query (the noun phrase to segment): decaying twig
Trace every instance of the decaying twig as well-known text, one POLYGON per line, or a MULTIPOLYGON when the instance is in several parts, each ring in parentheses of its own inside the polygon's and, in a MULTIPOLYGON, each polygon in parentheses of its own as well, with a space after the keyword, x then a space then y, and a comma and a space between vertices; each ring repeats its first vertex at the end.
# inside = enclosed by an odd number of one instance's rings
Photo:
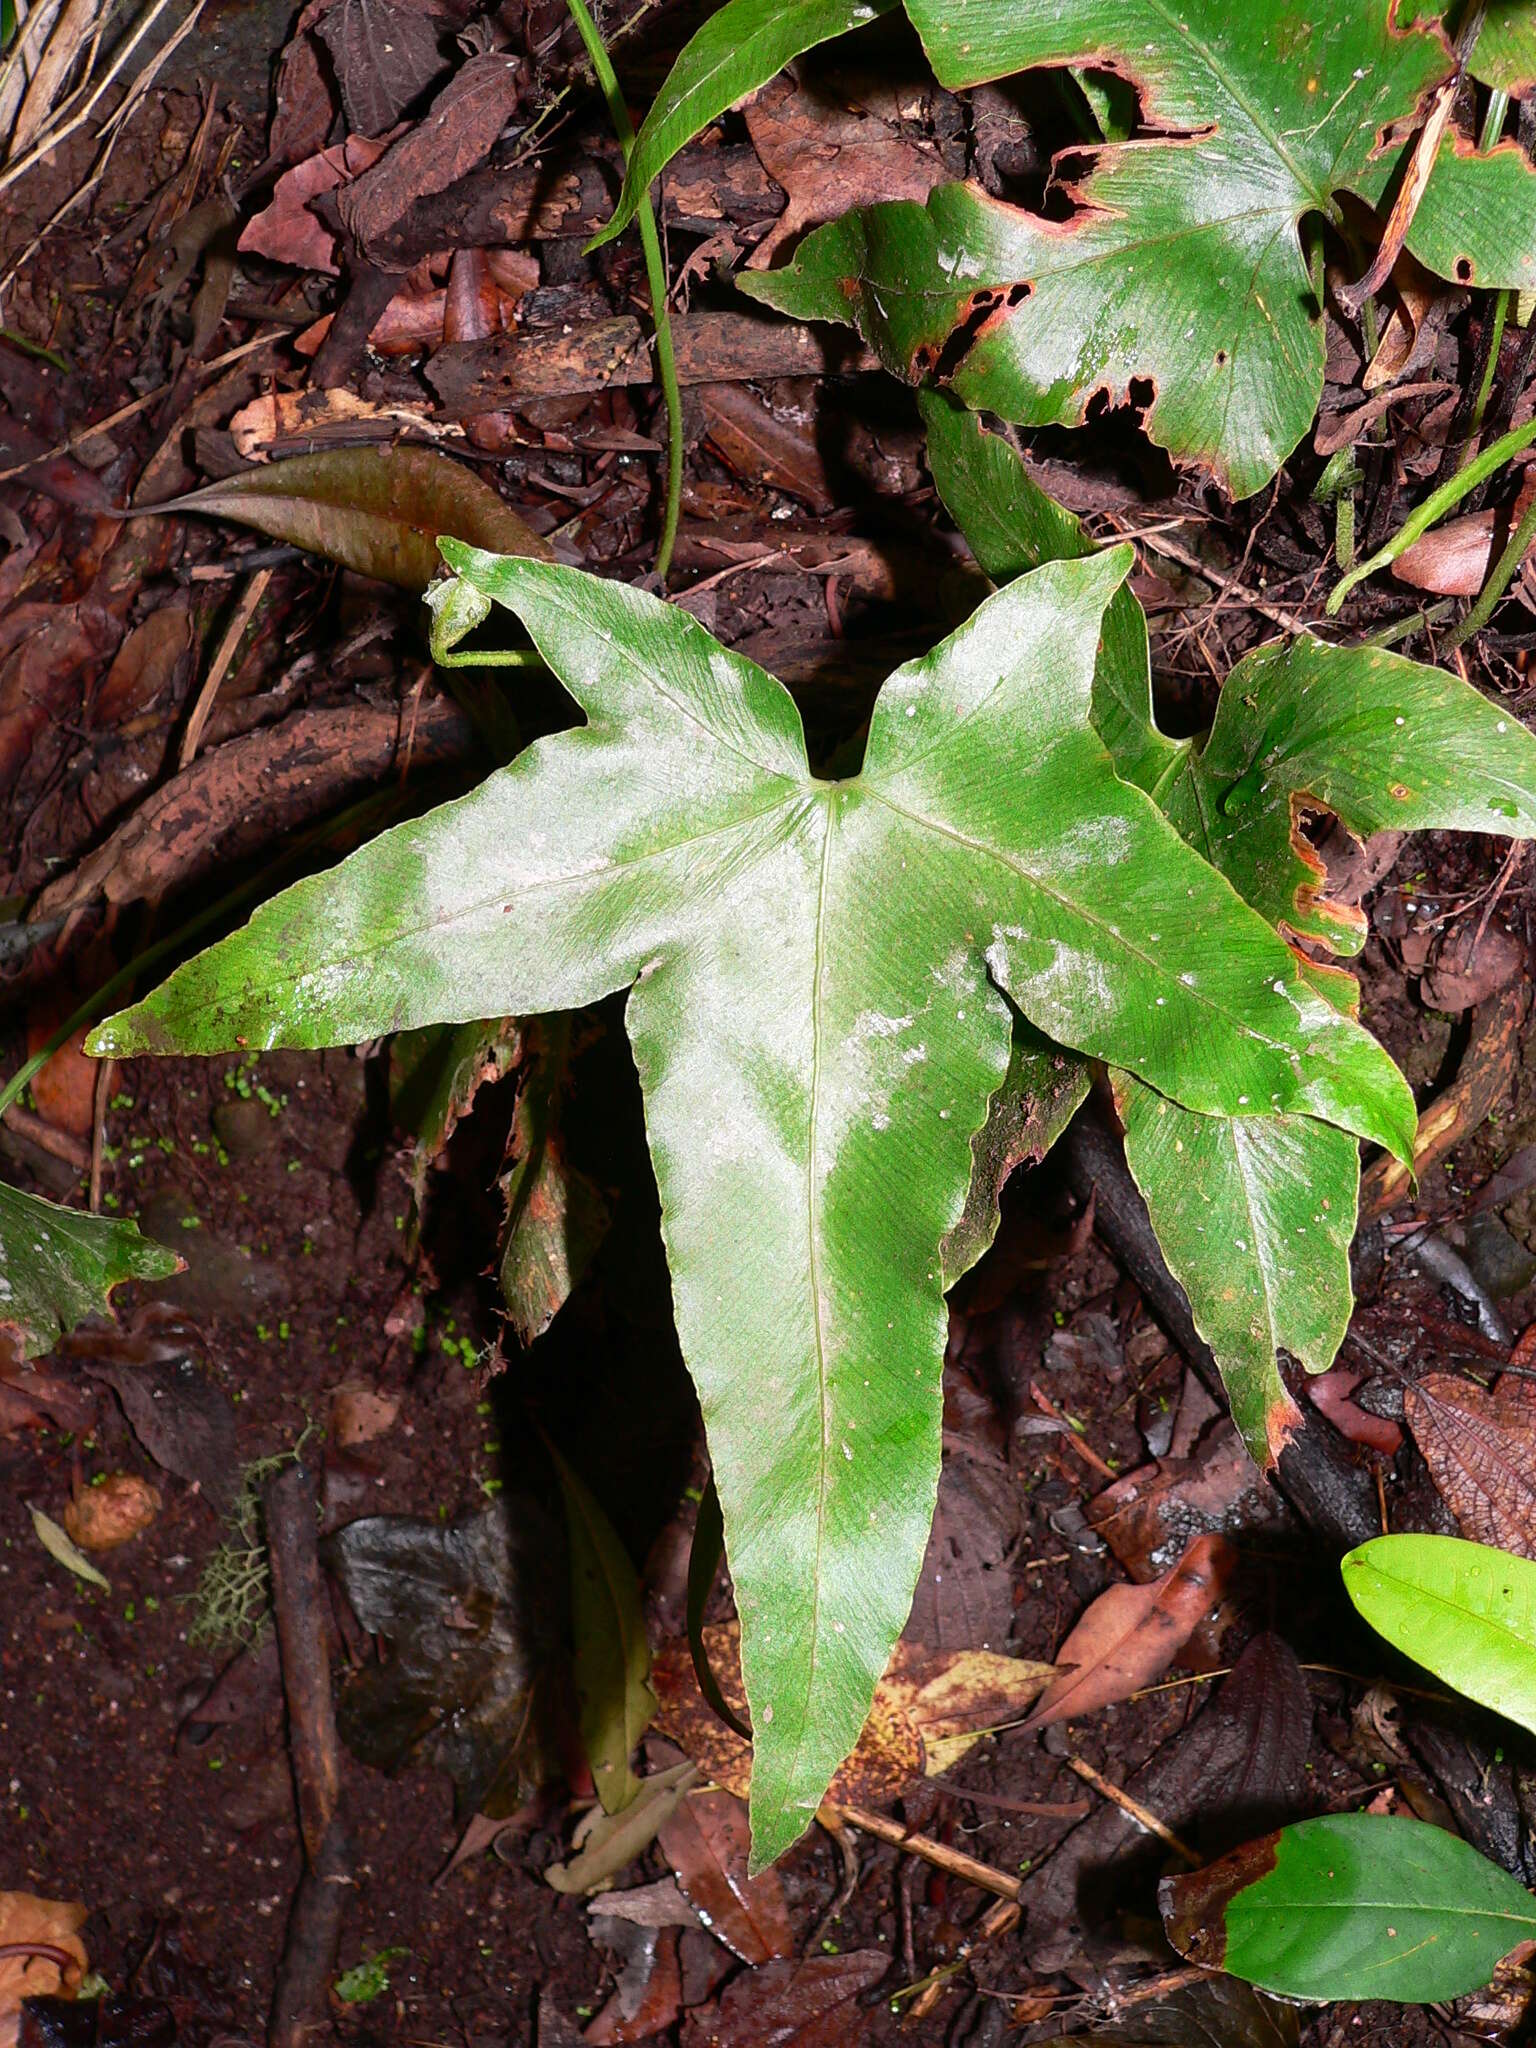
POLYGON ((287 1463, 265 1488, 264 1507, 274 1613, 288 1716, 289 1741, 306 1865, 294 1898, 268 2025, 268 2048, 299 2048, 311 2028, 323 2020, 327 1990, 336 1959, 346 1887, 350 1882, 350 1846, 339 1808, 340 1754, 331 1694, 325 1594, 318 1558, 315 1492, 309 1475, 298 1461, 287 1463))

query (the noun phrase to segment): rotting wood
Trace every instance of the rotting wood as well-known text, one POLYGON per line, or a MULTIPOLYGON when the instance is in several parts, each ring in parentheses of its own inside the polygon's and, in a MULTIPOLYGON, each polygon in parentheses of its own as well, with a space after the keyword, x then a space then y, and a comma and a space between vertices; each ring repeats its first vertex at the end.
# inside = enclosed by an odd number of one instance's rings
MULTIPOLYGON (((639 319, 626 315, 593 322, 559 334, 500 333, 482 341, 446 344, 431 357, 425 371, 447 417, 462 418, 513 407, 527 399, 575 396, 622 386, 650 385, 654 380, 649 344, 639 319)), ((875 356, 842 331, 736 313, 701 312, 673 319, 679 381, 686 386, 761 378, 820 377, 879 369, 875 356)))

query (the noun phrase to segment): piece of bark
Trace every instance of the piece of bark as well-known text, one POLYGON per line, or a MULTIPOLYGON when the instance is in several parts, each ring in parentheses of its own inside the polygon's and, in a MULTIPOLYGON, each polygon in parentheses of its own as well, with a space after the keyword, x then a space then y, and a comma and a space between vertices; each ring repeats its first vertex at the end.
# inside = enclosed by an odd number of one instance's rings
MULTIPOLYGON (((619 160, 588 149, 518 170, 476 170, 447 188, 419 198, 391 228, 374 238, 373 257, 396 271, 409 268, 424 255, 441 248, 492 247, 545 239, 590 237, 608 220, 623 176, 619 160)), ((728 225, 752 226, 778 216, 786 198, 748 146, 683 150, 660 178, 659 218, 669 229, 708 234, 728 225)))
POLYGON ((312 822, 330 803, 384 775, 408 753, 413 764, 430 765, 467 756, 473 730, 462 712, 447 698, 428 697, 412 722, 392 707, 363 704, 303 711, 200 756, 149 798, 78 867, 45 886, 32 907, 31 920, 45 919, 101 899, 121 904, 164 895, 212 874, 221 864, 253 853, 294 824, 312 822))
MULTIPOLYGON (((525 399, 573 396, 623 386, 650 385, 654 380, 649 340, 638 318, 620 315, 559 334, 498 334, 481 342, 447 344, 432 357, 426 372, 448 418, 463 418, 516 406, 525 399)), ((820 376, 879 368, 873 355, 840 331, 788 321, 765 321, 747 314, 699 312, 672 321, 679 381, 684 385, 794 376, 820 376)))

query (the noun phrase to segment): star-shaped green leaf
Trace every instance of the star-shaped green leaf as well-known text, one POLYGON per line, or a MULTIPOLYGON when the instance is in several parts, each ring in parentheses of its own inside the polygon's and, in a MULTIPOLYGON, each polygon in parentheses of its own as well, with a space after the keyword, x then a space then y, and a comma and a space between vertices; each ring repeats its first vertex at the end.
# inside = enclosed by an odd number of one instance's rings
MULTIPOLYGON (((1182 0, 907 0, 939 81, 954 90, 1042 65, 1084 64, 1118 71, 1138 87, 1144 135, 1077 153, 1057 167, 1068 218, 1035 215, 966 183, 936 187, 925 206, 898 201, 855 210, 810 235, 788 267, 741 278, 742 289, 790 314, 855 323, 892 371, 917 381, 938 374, 969 407, 1029 425, 1078 425, 1094 393, 1144 402, 1146 430, 1159 445, 1209 466, 1239 496, 1258 490, 1277 470, 1309 426, 1322 392, 1325 345, 1301 230, 1307 215, 1340 219, 1340 194, 1386 199, 1406 153, 1401 128, 1454 61, 1438 28, 1400 29, 1390 0, 1345 7, 1300 0, 1182 0)), ((1424 263, 1461 282, 1524 288, 1536 285, 1536 170, 1513 143, 1484 155, 1448 135, 1410 230, 1407 245, 1424 263)))
POLYGON ((467 797, 387 833, 329 874, 297 885, 94 1037, 98 1053, 332 1044, 419 1024, 573 1007, 630 987, 626 1018, 643 1092, 682 1347, 700 1393, 724 1515, 755 1735, 752 1822, 758 1860, 775 1857, 802 1832, 858 1732, 908 1606, 930 1528, 939 1463, 945 1237, 962 1218, 977 1133, 1010 1059, 1011 1000, 1054 1042, 1109 1061, 1198 1112, 1235 1113, 1250 1105, 1321 1116, 1402 1152, 1413 1132, 1412 1098, 1382 1049, 1312 991, 1287 946, 1115 771, 1089 717, 1102 615, 1129 566, 1129 549, 1047 566, 1000 591, 937 648, 889 676, 875 705, 861 774, 833 783, 812 775, 794 702, 771 675, 719 645, 688 613, 580 572, 444 544, 456 631, 494 600, 512 608, 587 715, 586 726, 538 742, 467 797))

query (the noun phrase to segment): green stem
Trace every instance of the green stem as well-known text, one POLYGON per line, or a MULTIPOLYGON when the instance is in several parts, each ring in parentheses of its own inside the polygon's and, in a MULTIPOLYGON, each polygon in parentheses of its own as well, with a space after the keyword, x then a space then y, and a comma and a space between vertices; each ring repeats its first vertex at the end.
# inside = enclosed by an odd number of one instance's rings
MULTIPOLYGON (((653 207, 647 192, 636 211, 651 299, 657 367, 668 416, 668 466, 664 522, 655 565, 658 576, 664 583, 672 557, 679 520, 684 459, 683 414, 669 314, 666 271, 653 207)), ((583 0, 567 0, 568 8, 582 38, 602 92, 627 166, 636 136, 603 39, 583 0)))
POLYGON ((1491 314, 1491 327, 1487 357, 1480 386, 1475 399, 1462 463, 1468 459, 1480 431, 1495 379, 1504 329, 1514 294, 1508 290, 1495 292, 1491 314))
POLYGON ((1502 599, 1536 536, 1536 497, 1533 497, 1493 567, 1476 602, 1440 644, 1445 653, 1453 652, 1483 628, 1502 599))
MULTIPOLYGON (((0 1118, 18 1100, 35 1075, 76 1032, 99 1015, 111 998, 134 978, 247 900, 270 892, 272 871, 269 867, 198 912, 173 931, 135 955, 73 1011, 38 1050, 31 1055, 0 1090, 0 1118)), ((291 843, 278 865, 287 866, 317 841, 396 803, 398 791, 376 792, 291 843)))
POLYGON ((1377 552, 1343 576, 1327 599, 1326 612, 1336 616, 1349 592, 1359 583, 1396 560, 1432 526, 1449 513, 1463 498, 1536 440, 1536 417, 1499 438, 1429 496, 1377 552))
POLYGON ((1480 151, 1486 152, 1494 147, 1500 139, 1509 107, 1509 93, 1502 89, 1493 87, 1480 133, 1478 147, 1480 151))
POLYGON ((1454 607, 1454 600, 1443 599, 1423 610, 1371 632, 1352 644, 1362 647, 1381 649, 1398 645, 1446 617, 1454 607))

